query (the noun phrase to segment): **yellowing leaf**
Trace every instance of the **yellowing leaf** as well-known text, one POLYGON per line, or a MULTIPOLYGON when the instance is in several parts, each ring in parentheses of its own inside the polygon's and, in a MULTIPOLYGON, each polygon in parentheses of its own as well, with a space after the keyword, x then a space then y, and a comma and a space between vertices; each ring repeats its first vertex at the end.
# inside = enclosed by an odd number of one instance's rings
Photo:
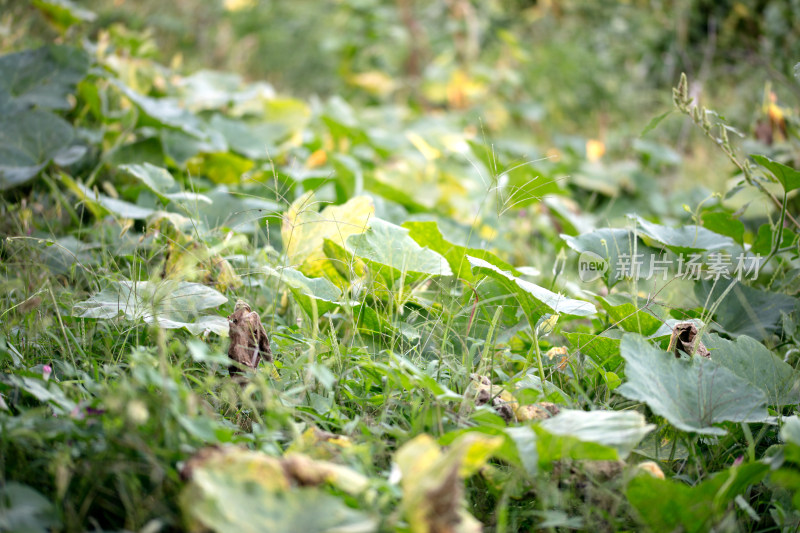
POLYGON ((406 137, 422 154, 426 160, 431 161, 441 157, 441 152, 432 146, 418 134, 414 132, 407 132, 406 137))
POLYGON ((603 142, 595 139, 591 139, 586 142, 586 154, 588 161, 593 162, 598 161, 605 153, 605 146, 603 142))
POLYGON ((396 85, 393 79, 386 73, 377 70, 373 70, 352 75, 349 79, 350 83, 371 93, 380 96, 384 96, 389 94, 395 89, 396 85))
POLYGON ((433 438, 425 434, 418 436, 401 447, 395 456, 396 463, 402 473, 403 509, 411 531, 417 533, 457 533, 478 532, 482 530, 481 524, 467 512, 462 479, 471 475, 481 468, 503 443, 502 437, 490 437, 473 433, 468 433, 455 440, 444 453, 433 438))
POLYGON ((320 213, 313 191, 309 191, 296 200, 288 209, 283 219, 281 233, 289 264, 296 267, 307 275, 317 278, 332 270, 328 268, 329 261, 323 251, 324 240, 328 239, 343 248, 346 238, 351 235, 362 233, 367 227, 368 222, 374 214, 374 206, 371 198, 364 196, 354 197, 341 206, 326 206, 320 213))
POLYGON ((306 162, 306 168, 315 168, 324 165, 327 161, 327 154, 323 149, 319 149, 310 154, 310 155, 306 162))
POLYGON ((255 4, 255 0, 224 0, 223 6, 226 11, 234 12, 252 8, 255 4))
POLYGON ((187 162, 187 169, 191 175, 196 175, 205 176, 215 183, 220 184, 237 184, 241 182, 244 174, 253 168, 255 162, 229 152, 218 152, 199 155, 194 157, 187 162))

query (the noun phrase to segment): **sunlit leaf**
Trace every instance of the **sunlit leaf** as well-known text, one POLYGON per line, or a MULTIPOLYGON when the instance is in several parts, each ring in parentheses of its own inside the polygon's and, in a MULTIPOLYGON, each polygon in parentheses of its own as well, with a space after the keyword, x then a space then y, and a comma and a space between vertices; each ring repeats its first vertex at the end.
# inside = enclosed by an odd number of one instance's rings
POLYGON ((390 287, 397 280, 404 279, 408 282, 413 282, 429 276, 450 276, 452 272, 444 257, 432 250, 422 247, 408 235, 409 231, 404 228, 379 219, 375 218, 369 221, 369 228, 363 233, 352 235, 346 239, 346 249, 368 265, 374 274, 378 274, 386 280, 390 287))
POLYGON ((353 198, 341 206, 329 205, 320 211, 313 192, 308 192, 296 200, 289 208, 284 217, 281 229, 281 237, 284 244, 289 264, 310 276, 319 276, 325 274, 325 266, 329 261, 323 251, 324 240, 329 239, 339 246, 344 248, 347 237, 366 230, 369 220, 374 216, 374 205, 369 197, 362 196, 353 198))
POLYGON ((141 220, 146 218, 154 213, 154 209, 148 207, 144 207, 111 197, 92 190, 62 173, 61 180, 66 186, 84 202, 86 203, 96 216, 100 216, 104 213, 110 213, 122 218, 127 219, 141 220))
POLYGON ((701 226, 691 225, 685 225, 675 228, 650 222, 638 216, 629 217, 636 222, 638 231, 643 235, 650 238, 677 253, 689 253, 705 251, 734 250, 737 244, 730 238, 711 231, 701 226))
POLYGON ((526 315, 531 326, 534 327, 540 318, 547 314, 554 314, 580 316, 590 316, 597 312, 595 307, 589 302, 569 298, 555 293, 518 277, 493 265, 482 259, 467 256, 472 267, 473 273, 481 273, 501 283, 510 293, 515 295, 526 315))
POLYGON ((279 269, 275 269, 271 267, 264 267, 265 273, 270 276, 275 276, 283 283, 289 287, 297 302, 309 316, 317 318, 341 305, 347 303, 342 301, 343 297, 342 291, 325 278, 310 278, 295 269, 287 267, 279 269))
POLYGON ((647 424, 643 415, 635 411, 605 411, 599 410, 585 411, 562 409, 557 415, 539 423, 539 427, 553 435, 573 437, 585 442, 593 442, 616 449, 620 459, 625 459, 646 435, 655 429, 655 425, 647 424))
POLYGON ((182 191, 170 173, 164 168, 153 165, 146 162, 142 164, 135 164, 123 165, 119 168, 138 179, 157 195, 167 200, 178 202, 187 202, 192 204, 201 203, 211 204, 212 200, 204 195, 191 192, 182 191))
POLYGON ((458 277, 468 280, 473 280, 472 270, 467 256, 480 258, 504 270, 513 271, 513 268, 489 251, 461 246, 447 241, 442 234, 435 221, 409 221, 401 225, 409 230, 409 236, 420 245, 430 249, 444 256, 452 270, 458 277))

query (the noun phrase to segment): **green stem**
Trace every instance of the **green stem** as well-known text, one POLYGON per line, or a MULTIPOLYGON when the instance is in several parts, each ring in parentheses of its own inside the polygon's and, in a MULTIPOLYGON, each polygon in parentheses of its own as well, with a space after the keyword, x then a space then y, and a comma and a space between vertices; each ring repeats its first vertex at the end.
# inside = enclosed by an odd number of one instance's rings
MULTIPOLYGON (((542 392, 546 397, 546 384, 543 366, 542 356, 541 351, 539 346, 538 335, 538 329, 534 324, 533 331, 533 347, 532 347, 535 351, 538 367, 539 375, 542 387, 542 392)), ((530 352, 528 359, 530 365, 530 352)))

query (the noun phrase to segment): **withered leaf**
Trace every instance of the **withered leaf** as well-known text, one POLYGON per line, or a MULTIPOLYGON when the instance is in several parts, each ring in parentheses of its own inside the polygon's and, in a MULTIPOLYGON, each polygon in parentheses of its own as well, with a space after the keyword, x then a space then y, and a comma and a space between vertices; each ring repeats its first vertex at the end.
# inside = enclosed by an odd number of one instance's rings
POLYGON ((676 358, 680 357, 679 350, 691 356, 695 352, 699 355, 710 359, 710 353, 703 343, 697 339, 698 329, 692 322, 682 322, 675 325, 673 331, 670 341, 670 351, 674 351, 676 358))
MULTIPOLYGON (((228 352, 230 359, 243 366, 256 369, 260 360, 272 361, 273 359, 267 333, 261 322, 259 314, 251 310, 250 306, 240 299, 236 305, 234 313, 228 317, 229 323, 230 346, 228 352)), ((242 373, 237 365, 231 365, 228 372, 232 376, 242 373)))

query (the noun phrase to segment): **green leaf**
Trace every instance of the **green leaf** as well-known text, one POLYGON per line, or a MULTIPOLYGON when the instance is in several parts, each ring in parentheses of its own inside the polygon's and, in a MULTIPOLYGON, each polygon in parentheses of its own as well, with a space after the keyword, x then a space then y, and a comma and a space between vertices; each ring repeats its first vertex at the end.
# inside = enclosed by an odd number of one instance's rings
POLYGON ((139 320, 168 329, 185 328, 194 334, 199 334, 209 331, 222 335, 227 335, 228 323, 225 318, 215 315, 201 315, 202 311, 217 307, 227 302, 227 298, 212 288, 197 283, 168 281, 156 282, 123 280, 112 284, 88 299, 73 306, 72 316, 104 319, 117 318, 120 314, 129 320, 139 320))
POLYGON ((800 447, 800 417, 793 415, 793 416, 784 418, 784 423, 781 429, 780 434, 783 441, 800 447))
POLYGON ((429 276, 451 276, 452 272, 444 257, 432 250, 423 248, 409 236, 409 230, 376 218, 369 221, 369 229, 363 233, 352 235, 347 238, 345 246, 346 250, 366 263, 374 274, 380 275, 391 287, 395 281, 404 279, 406 283, 412 283, 429 276))
POLYGON ((501 283, 509 293, 514 295, 525 313, 531 327, 535 327, 538 320, 547 314, 556 314, 576 316, 589 316, 597 313, 594 305, 589 302, 569 298, 519 278, 479 258, 467 256, 472 267, 473 273, 479 273, 487 276, 501 283))
POLYGON ((75 194, 84 202, 85 202, 96 216, 101 216, 106 212, 111 213, 125 219, 143 220, 155 212, 152 208, 144 207, 98 193, 62 173, 60 177, 61 181, 75 194))
POLYGON ((254 162, 230 152, 216 152, 214 153, 203 153, 187 161, 187 170, 191 175, 208 177, 214 184, 227 184, 232 185, 239 184, 243 181, 244 175, 254 167, 254 162))
POLYGON ((657 331, 662 324, 662 320, 656 317, 651 313, 643 310, 639 310, 629 299, 616 295, 603 298, 600 298, 601 304, 608 314, 610 319, 621 328, 626 331, 637 333, 647 336, 651 335, 657 331))
POLYGON ((796 189, 800 188, 800 171, 788 166, 768 158, 762 155, 753 154, 751 156, 754 161, 771 172, 782 185, 786 193, 796 189))
POLYGON ((584 442, 592 442, 613 448, 621 459, 625 459, 646 435, 654 430, 656 426, 646 423, 644 416, 636 411, 607 411, 601 410, 587 411, 563 409, 555 417, 541 421, 538 426, 553 435, 573 437, 584 442))
POLYGON ((701 216, 703 226, 714 232, 733 238, 739 245, 743 244, 745 228, 743 223, 738 219, 725 212, 703 212, 701 216))
POLYGON ((542 469, 548 470, 552 468, 555 462, 566 459, 596 461, 615 461, 619 459, 619 453, 612 447, 597 442, 585 441, 573 435, 558 435, 551 433, 539 425, 531 425, 536 437, 536 446, 538 457, 538 466, 542 469))
POLYGON ((190 192, 181 192, 178 185, 170 173, 164 168, 146 162, 142 164, 133 164, 123 165, 118 168, 138 179, 146 186, 157 195, 165 200, 178 202, 185 201, 194 204, 201 202, 208 204, 212 203, 211 199, 204 195, 190 192))
POLYGON ((279 213, 282 208, 277 202, 262 198, 249 194, 247 189, 239 187, 236 193, 231 192, 226 186, 220 186, 203 194, 212 202, 210 204, 200 203, 197 207, 197 213, 200 220, 204 221, 209 228, 230 228, 242 233, 254 233, 260 221, 275 213, 279 213))
POLYGON ((762 463, 750 463, 728 469, 692 487, 678 481, 659 479, 645 473, 640 474, 631 481, 626 490, 626 495, 629 501, 638 512, 641 521, 654 531, 673 531, 700 532, 714 530, 714 526, 720 522, 736 497, 746 492, 749 487, 761 481, 769 471, 769 466, 762 463))
POLYGON ((11 374, 4 374, 2 381, 7 384, 21 389, 41 402, 48 403, 55 413, 59 415, 69 415, 76 407, 76 403, 70 399, 61 388, 58 383, 52 380, 48 382, 45 381, 38 375, 34 377, 11 374))
POLYGON ((64 32, 72 26, 81 22, 93 22, 97 17, 95 13, 77 5, 70 0, 32 0, 33 5, 47 16, 48 20, 56 26, 60 31, 64 32))
POLYGON ((252 124, 239 120, 228 119, 221 115, 214 115, 209 123, 210 127, 222 134, 231 150, 253 160, 264 160, 269 159, 270 155, 277 153, 277 144, 287 136, 290 132, 288 127, 279 123, 260 122, 252 124))
POLYGON ((12 532, 39 533, 45 533, 61 528, 61 523, 58 517, 58 513, 54 505, 40 493, 29 486, 13 481, 6 481, 0 489, 0 530, 12 532))
POLYGON ((711 435, 725 435, 725 430, 713 425, 724 421, 739 422, 763 422, 768 416, 766 408, 767 401, 763 392, 726 368, 706 358, 696 356, 687 361, 653 347, 645 338, 635 334, 626 334, 621 341, 621 353, 626 362, 625 372, 627 381, 615 391, 630 399, 644 402, 657 414, 665 418, 678 429, 711 435))
POLYGON ((654 117, 650 121, 640 134, 641 138, 654 129, 668 116, 675 110, 671 109, 663 113, 654 117))
POLYGON ((606 262, 607 268, 603 273, 607 286, 611 288, 624 278, 626 273, 630 270, 620 258, 628 258, 627 266, 631 267, 631 258, 636 254, 640 264, 639 269, 643 276, 652 270, 652 258, 658 256, 658 251, 643 244, 634 234, 631 230, 623 229, 603 228, 582 234, 576 237, 561 235, 570 248, 580 253, 590 252, 606 262))
POLYGON ((446 259, 453 272, 459 277, 469 281, 473 279, 472 271, 467 256, 480 258, 504 270, 514 271, 513 267, 490 252, 482 249, 469 248, 452 243, 446 240, 439 229, 437 223, 433 221, 409 221, 401 225, 409 230, 409 236, 419 244, 440 254, 446 259))
MULTIPOLYGON (((759 226, 755 239, 749 251, 753 254, 764 256, 769 255, 772 250, 776 236, 772 224, 763 224, 759 226)), ((782 229, 781 242, 781 247, 787 246, 795 242, 796 234, 790 229, 786 227, 782 229)))
POLYGON ((0 118, 0 190, 5 190, 22 184, 33 178, 53 160, 66 152, 74 140, 75 134, 72 126, 59 117, 46 111, 29 110, 0 118))
POLYGON ((638 216, 630 216, 636 223, 640 233, 667 247, 676 253, 691 253, 705 251, 715 251, 725 249, 730 250, 735 248, 735 242, 729 237, 715 233, 703 227, 694 225, 687 225, 675 228, 652 223, 638 216))
POLYGON ((297 302, 310 317, 318 318, 327 312, 347 303, 342 301, 343 297, 342 291, 325 278, 310 278, 295 269, 287 267, 276 269, 269 267, 264 267, 265 272, 271 276, 276 276, 289 287, 297 302))
POLYGON ((140 94, 115 78, 110 78, 111 83, 115 86, 142 111, 144 116, 143 125, 161 125, 181 130, 186 133, 200 139, 206 139, 208 135, 204 124, 197 116, 182 107, 177 99, 171 98, 153 98, 140 94))
MULTIPOLYGON (((721 301, 715 313, 714 319, 724 331, 732 335, 746 335, 760 341, 768 339, 779 333, 783 314, 788 314, 798 308, 798 300, 788 295, 761 290, 738 283, 734 287, 721 301)), ((695 284, 694 291, 699 302, 705 307, 709 307, 719 299, 731 281, 725 280, 714 285, 712 281, 706 280, 695 284)))
POLYGON ((735 341, 727 340, 713 334, 704 338, 703 342, 710 351, 713 361, 727 368, 735 374, 745 379, 754 386, 760 389, 765 393, 768 403, 773 406, 794 405, 800 403, 800 375, 780 357, 754 339, 744 335, 739 336, 735 341))
POLYGON ((599 365, 608 370, 616 370, 622 364, 623 360, 620 354, 620 345, 621 339, 611 337, 605 334, 599 335, 574 332, 576 333, 564 333, 570 344, 584 354, 590 357, 599 365))
POLYGON ((0 56, 0 116, 28 109, 35 106, 41 110, 52 109, 66 110, 70 107, 67 96, 74 91, 76 86, 87 74, 89 67, 89 59, 84 52, 76 48, 65 46, 50 45, 41 48, 0 56))

